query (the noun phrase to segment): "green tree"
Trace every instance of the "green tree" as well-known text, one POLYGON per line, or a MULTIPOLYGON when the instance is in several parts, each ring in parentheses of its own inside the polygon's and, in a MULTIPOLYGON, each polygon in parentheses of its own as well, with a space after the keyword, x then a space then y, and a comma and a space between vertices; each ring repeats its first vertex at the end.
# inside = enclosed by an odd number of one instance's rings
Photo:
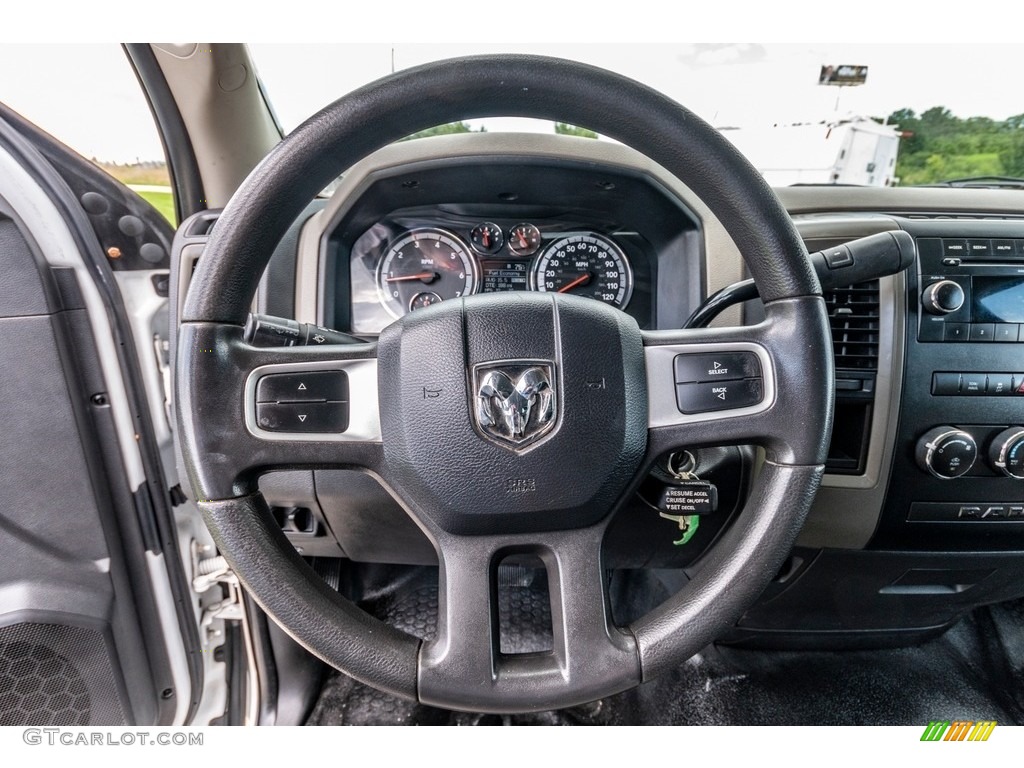
POLYGON ((595 132, 588 129, 557 121, 554 125, 554 133, 561 135, 566 135, 597 139, 599 135, 595 132))
MULTIPOLYGON (((474 132, 474 129, 467 123, 463 121, 458 121, 445 124, 414 133, 402 140, 407 140, 435 136, 448 135, 474 132)), ((486 128, 482 126, 477 132, 486 132, 486 128)))
POLYGON ((1024 114, 1014 116, 1002 121, 980 116, 960 118, 943 106, 935 106, 919 114, 907 108, 892 112, 887 121, 903 130, 896 172, 901 184, 931 184, 954 178, 994 175, 1024 176, 1024 114))

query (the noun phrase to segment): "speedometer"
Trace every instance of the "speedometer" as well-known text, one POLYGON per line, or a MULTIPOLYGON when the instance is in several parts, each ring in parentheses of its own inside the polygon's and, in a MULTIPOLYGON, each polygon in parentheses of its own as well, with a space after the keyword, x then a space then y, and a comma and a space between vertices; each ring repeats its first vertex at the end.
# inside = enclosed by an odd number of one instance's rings
POLYGON ((633 281, 631 268, 622 250, 610 238, 594 233, 565 236, 552 243, 538 259, 533 272, 533 289, 540 291, 565 293, 593 298, 620 308, 626 307, 632 293, 633 281))
POLYGON ((448 299, 457 298, 473 293, 477 283, 477 268, 467 248, 456 236, 440 229, 424 228, 407 232, 390 245, 377 269, 377 287, 381 302, 390 314, 397 318, 411 311, 448 299))

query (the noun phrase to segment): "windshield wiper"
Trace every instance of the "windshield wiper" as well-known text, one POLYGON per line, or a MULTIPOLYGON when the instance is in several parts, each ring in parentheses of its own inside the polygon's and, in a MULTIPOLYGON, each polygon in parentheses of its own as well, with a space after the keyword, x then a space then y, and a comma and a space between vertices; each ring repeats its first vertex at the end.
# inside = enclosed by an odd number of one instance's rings
POLYGON ((919 186, 940 187, 985 188, 996 189, 1024 189, 1024 178, 1006 176, 987 175, 983 176, 969 177, 948 180, 919 186))

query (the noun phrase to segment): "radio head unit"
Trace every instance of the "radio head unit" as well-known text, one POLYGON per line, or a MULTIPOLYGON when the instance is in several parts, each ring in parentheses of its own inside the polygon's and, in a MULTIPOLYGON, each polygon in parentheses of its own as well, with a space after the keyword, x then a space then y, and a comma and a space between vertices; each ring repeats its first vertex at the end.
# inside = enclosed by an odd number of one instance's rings
POLYGON ((925 342, 1024 342, 1024 239, 970 239, 918 238, 918 247, 921 291, 919 296, 921 312, 918 339, 925 342))

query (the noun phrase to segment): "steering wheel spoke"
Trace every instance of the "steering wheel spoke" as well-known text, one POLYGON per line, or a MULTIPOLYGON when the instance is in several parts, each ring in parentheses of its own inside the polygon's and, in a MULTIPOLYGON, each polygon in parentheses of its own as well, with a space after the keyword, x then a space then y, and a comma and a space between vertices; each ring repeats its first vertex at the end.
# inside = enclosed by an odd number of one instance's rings
MULTIPOLYGON (((479 711, 506 711, 511 700, 522 710, 541 710, 581 703, 636 685, 640 680, 639 656, 632 635, 611 625, 605 576, 599 553, 605 525, 582 529, 546 533, 542 536, 457 536, 441 534, 438 541, 442 563, 437 638, 422 645, 419 666, 419 699, 446 707, 455 691, 479 711), (542 562, 549 589, 552 627, 552 649, 546 653, 501 653, 498 565, 507 557, 531 556, 542 562), (573 699, 566 699, 564 690, 573 690, 573 699)), ((510 624, 517 620, 514 614, 505 619, 510 624)))
POLYGON ((195 380, 192 387, 178 389, 181 409, 201 416, 202 429, 193 429, 193 419, 183 420, 180 425, 182 441, 194 441, 196 450, 206 457, 215 457, 216 472, 206 472, 202 466, 190 466, 190 478, 199 499, 224 499, 252 494, 258 475, 273 469, 315 469, 359 466, 374 469, 379 466, 381 451, 380 422, 377 393, 376 344, 305 347, 255 347, 243 341, 240 326, 218 323, 185 323, 179 331, 178 364, 187 366, 195 380))
POLYGON ((769 460, 781 464, 818 465, 825 440, 819 425, 822 416, 831 412, 832 366, 807 371, 804 356, 792 354, 792 350, 828 344, 829 330, 820 317, 817 323, 806 322, 808 304, 822 301, 817 296, 776 301, 766 305, 766 320, 755 326, 648 332, 644 336, 649 406, 649 455, 658 455, 680 447, 692 448, 736 444, 762 445, 769 460), (827 380, 827 390, 821 386, 822 377, 827 380))

